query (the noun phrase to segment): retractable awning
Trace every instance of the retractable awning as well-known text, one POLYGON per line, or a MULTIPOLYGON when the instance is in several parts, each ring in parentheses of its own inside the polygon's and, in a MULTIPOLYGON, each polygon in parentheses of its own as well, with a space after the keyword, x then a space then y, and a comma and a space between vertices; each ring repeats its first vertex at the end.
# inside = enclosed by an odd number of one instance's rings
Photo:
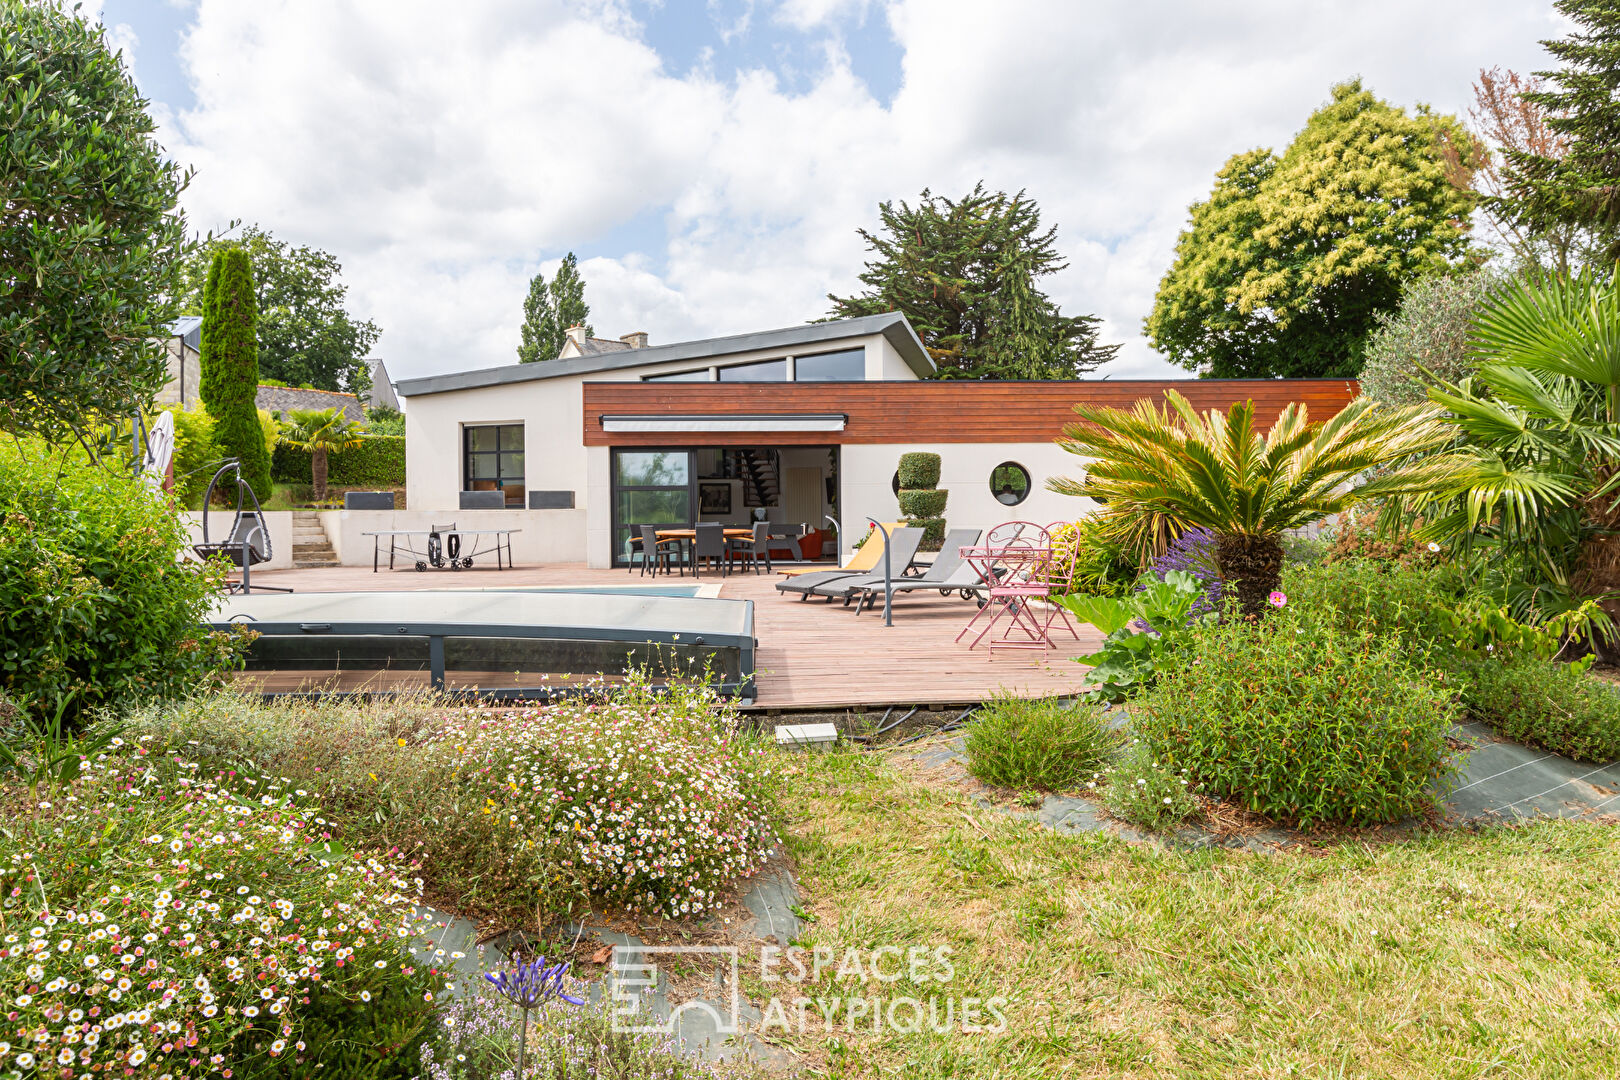
POLYGON ((794 414, 714 414, 602 415, 602 431, 612 433, 745 432, 843 432, 848 417, 841 413, 798 413, 794 414))

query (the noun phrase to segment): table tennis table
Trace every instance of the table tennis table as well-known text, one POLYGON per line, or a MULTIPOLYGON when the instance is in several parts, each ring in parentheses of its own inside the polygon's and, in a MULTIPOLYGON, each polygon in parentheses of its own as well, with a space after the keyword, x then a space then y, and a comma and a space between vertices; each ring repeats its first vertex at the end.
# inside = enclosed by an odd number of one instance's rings
POLYGON ((497 570, 512 568, 511 535, 522 528, 499 528, 493 529, 399 530, 368 531, 361 534, 374 538, 374 573, 379 572, 381 540, 386 536, 390 542, 389 569, 394 570, 396 557, 401 552, 411 558, 417 571, 424 572, 430 568, 459 570, 472 567, 476 557, 496 554, 497 570), (473 550, 462 553, 462 537, 472 537, 473 550), (413 546, 417 537, 423 538, 425 550, 419 551, 413 546), (493 546, 485 546, 485 537, 493 537, 493 546), (450 537, 456 538, 453 546, 450 537))

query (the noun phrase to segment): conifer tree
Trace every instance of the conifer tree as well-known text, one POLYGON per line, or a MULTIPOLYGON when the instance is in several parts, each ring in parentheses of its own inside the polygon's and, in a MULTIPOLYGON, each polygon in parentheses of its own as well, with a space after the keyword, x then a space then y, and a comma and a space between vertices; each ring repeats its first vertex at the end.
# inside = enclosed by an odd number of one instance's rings
POLYGON ((521 330, 521 343, 518 349, 519 360, 524 363, 555 359, 563 348, 568 327, 585 325, 587 336, 594 336, 594 331, 587 322, 590 308, 584 299, 584 281, 578 271, 576 256, 571 252, 564 257, 553 280, 548 284, 543 274, 537 273, 531 280, 529 292, 524 305, 524 318, 521 330))
POLYGON ((1055 244, 1056 227, 1041 229, 1039 207, 1023 193, 987 192, 982 182, 959 201, 925 191, 915 207, 904 202, 879 204, 880 231, 858 230, 873 255, 860 277, 868 291, 848 298, 829 294, 833 319, 899 311, 906 316, 933 358, 941 379, 1073 379, 1110 359, 1120 346, 1097 344, 1097 316, 1066 316, 1039 287, 1038 281, 1067 267, 1055 244))
POLYGON ((1502 200, 1520 223, 1535 231, 1550 231, 1562 225, 1590 229, 1606 248, 1605 261, 1620 261, 1620 4, 1595 0, 1557 0, 1554 8, 1577 24, 1577 30, 1565 39, 1541 42, 1562 65, 1559 70, 1535 73, 1550 82, 1546 88, 1523 94, 1525 101, 1544 110, 1546 127, 1561 137, 1562 157, 1504 147, 1506 190, 1502 200))
POLYGON ((214 436, 223 455, 239 459, 242 475, 262 502, 272 495, 271 464, 256 405, 258 383, 257 306, 250 257, 241 247, 229 246, 215 252, 204 291, 206 302, 203 319, 199 390, 202 401, 215 422, 214 436))

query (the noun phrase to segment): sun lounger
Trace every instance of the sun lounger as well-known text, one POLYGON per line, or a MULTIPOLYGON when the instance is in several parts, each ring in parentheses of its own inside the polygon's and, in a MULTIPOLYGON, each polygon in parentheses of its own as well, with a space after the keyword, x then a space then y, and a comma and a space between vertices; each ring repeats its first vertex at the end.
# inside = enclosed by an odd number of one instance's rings
MULTIPOLYGON (((913 527, 895 527, 891 534, 891 572, 898 578, 910 566, 924 535, 924 529, 913 527)), ((784 594, 797 593, 802 601, 808 597, 813 589, 841 579, 867 576, 866 572, 846 569, 799 575, 777 583, 776 588, 784 594)), ((865 543, 860 551, 875 544, 879 549, 877 564, 882 565, 883 536, 879 533, 865 543)))
MULTIPOLYGON (((884 536, 882 530, 874 530, 870 538, 852 553, 848 563, 836 571, 832 571, 824 567, 788 567, 777 571, 787 577, 834 572, 845 574, 856 573, 867 573, 879 567, 884 544, 884 536)), ((883 525, 891 534, 896 530, 904 526, 904 522, 888 522, 883 525)))
MULTIPOLYGON (((922 588, 957 589, 978 579, 962 558, 962 548, 976 544, 982 534, 978 529, 955 529, 949 531, 933 563, 925 573, 918 577, 895 577, 891 584, 896 592, 922 588), (970 571, 965 581, 959 571, 970 571)), ((817 595, 843 597, 847 605, 853 598, 858 613, 862 604, 870 607, 883 592, 885 583, 881 572, 827 583, 816 590, 817 595)))

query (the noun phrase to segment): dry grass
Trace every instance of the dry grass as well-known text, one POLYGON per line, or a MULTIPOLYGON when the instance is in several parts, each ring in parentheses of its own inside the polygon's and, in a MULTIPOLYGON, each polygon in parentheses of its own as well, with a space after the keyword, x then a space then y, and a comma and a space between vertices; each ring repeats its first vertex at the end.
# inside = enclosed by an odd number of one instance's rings
MULTIPOLYGON (((1620 832, 1569 822, 1481 833, 1423 831, 1408 840, 1374 846, 1353 841, 1265 856, 1220 851, 1178 852, 1105 838, 1061 836, 898 772, 879 756, 842 753, 799 758, 787 801, 795 816, 789 839, 813 918, 803 943, 843 949, 948 945, 956 975, 940 994, 1009 998, 1004 1034, 810 1033, 782 1040, 802 1053, 811 1075, 938 1077, 1608 1077, 1620 1075, 1620 908, 1620 832)), ((825 981, 815 993, 915 993, 906 981, 883 988, 825 981)))

